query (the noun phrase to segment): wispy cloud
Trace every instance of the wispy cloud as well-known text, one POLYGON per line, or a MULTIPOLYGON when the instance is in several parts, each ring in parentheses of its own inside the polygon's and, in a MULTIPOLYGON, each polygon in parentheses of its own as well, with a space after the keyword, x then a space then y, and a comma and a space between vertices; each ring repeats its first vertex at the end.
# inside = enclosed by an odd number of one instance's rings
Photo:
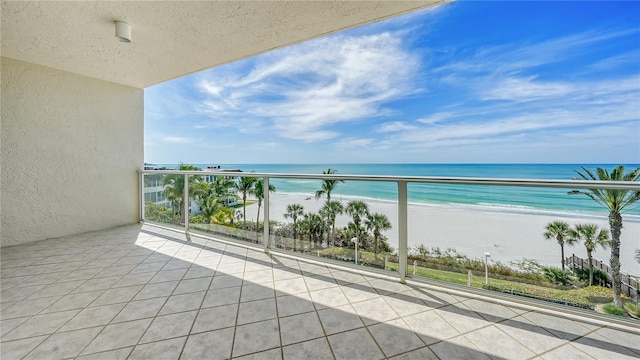
POLYGON ((316 40, 261 56, 249 69, 222 77, 216 76, 224 70, 217 69, 205 74, 199 84, 200 88, 208 96, 200 105, 200 110, 213 116, 212 123, 230 124, 229 119, 247 118, 267 120, 274 133, 281 137, 311 142, 333 138, 341 135, 331 126, 340 123, 356 121, 369 117, 381 117, 391 112, 384 104, 416 92, 412 79, 420 67, 419 57, 403 47, 402 39, 396 33, 384 32, 379 34, 360 36, 339 35, 316 40))
POLYGON ((191 138, 185 137, 183 137, 167 136, 161 139, 165 141, 165 142, 174 143, 190 143, 194 141, 191 138))

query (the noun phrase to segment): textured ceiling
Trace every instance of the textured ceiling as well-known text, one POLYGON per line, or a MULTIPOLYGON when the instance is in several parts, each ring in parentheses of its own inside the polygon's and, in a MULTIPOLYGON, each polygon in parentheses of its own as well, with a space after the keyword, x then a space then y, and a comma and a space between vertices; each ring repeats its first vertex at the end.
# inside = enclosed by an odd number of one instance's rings
POLYGON ((2 56, 8 57, 118 83, 141 88, 191 73, 334 32, 445 2, 441 0, 416 0, 412 1, 251 1, 233 2, 211 1, 127 1, 123 2, 101 1, 2 1, 1 44, 2 56), (114 20, 127 21, 132 27, 132 44, 118 42, 114 36, 114 20))

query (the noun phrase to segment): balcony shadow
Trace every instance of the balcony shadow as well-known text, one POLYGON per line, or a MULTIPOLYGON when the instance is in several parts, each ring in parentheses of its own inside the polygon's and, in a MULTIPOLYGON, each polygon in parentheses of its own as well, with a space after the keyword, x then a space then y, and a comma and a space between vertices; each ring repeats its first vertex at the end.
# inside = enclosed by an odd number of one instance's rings
MULTIPOLYGON (((400 326, 394 326, 384 323, 374 325, 381 335, 380 339, 395 339, 401 343, 403 339, 415 339, 416 335, 423 341, 423 347, 435 352, 442 358, 464 357, 469 358, 483 358, 487 355, 474 347, 465 336, 489 326, 499 324, 506 330, 520 331, 525 338, 527 334, 535 334, 538 342, 553 339, 576 341, 589 347, 604 349, 623 355, 635 355, 630 350, 598 338, 587 336, 593 330, 602 326, 582 319, 575 331, 560 327, 555 328, 553 322, 544 322, 548 319, 531 319, 531 314, 540 314, 539 312, 511 306, 511 313, 503 313, 475 308, 466 304, 474 300, 475 296, 453 295, 445 291, 420 287, 412 287, 413 293, 397 293, 392 290, 397 286, 398 282, 376 279, 379 287, 365 283, 342 281, 338 282, 340 286, 374 295, 383 294, 392 295, 394 299, 410 303, 423 303, 426 310, 436 310, 445 321, 450 317, 455 317, 463 323, 474 323, 483 325, 471 326, 466 330, 462 325, 462 331, 449 338, 434 337, 429 331, 413 331, 400 326)), ((200 248, 212 254, 229 257, 267 267, 272 267, 298 275, 302 272, 290 267, 277 256, 270 256, 269 261, 264 260, 265 253, 244 248, 242 244, 227 242, 225 246, 214 247, 206 245, 213 242, 193 236, 199 240, 189 242, 161 233, 161 238, 185 245, 200 248)), ((303 272, 303 276, 309 276, 325 282, 336 283, 334 277, 327 274, 314 274, 310 272, 303 272)), ((248 284, 263 288, 268 293, 268 288, 257 283, 249 282, 234 274, 219 274, 216 270, 216 276, 224 275, 237 278, 237 285, 248 284)), ((549 316, 556 323, 563 321, 572 323, 576 321, 566 318, 562 319, 557 316, 549 316)), ((488 309, 494 306, 506 308, 504 305, 486 300, 480 300, 486 304, 491 304, 488 309)), ((360 314, 362 321, 373 323, 378 321, 360 314)), ((340 317, 347 319, 356 315, 343 311, 340 317)), ((142 233, 157 236, 151 231, 141 229, 142 233)), ((202 266, 195 263, 188 262, 191 268, 202 266)), ((277 297, 286 294, 274 289, 277 297)), ((385 357, 394 356, 399 354, 386 353, 385 357)), ((502 358, 491 352, 491 358, 502 358)), ((564 341, 558 343, 557 347, 564 346, 564 341)), ((298 262, 305 262, 305 258, 298 258, 298 262)), ((313 309, 313 302, 306 300, 309 304, 313 309)), ((378 345, 384 352, 384 345, 378 345)), ((238 294, 237 303, 241 302, 238 294)), ((431 324, 424 324, 427 329, 431 324)), ((544 351, 549 351, 554 348, 548 348, 544 351)), ((339 271, 351 271, 345 269, 339 271)))

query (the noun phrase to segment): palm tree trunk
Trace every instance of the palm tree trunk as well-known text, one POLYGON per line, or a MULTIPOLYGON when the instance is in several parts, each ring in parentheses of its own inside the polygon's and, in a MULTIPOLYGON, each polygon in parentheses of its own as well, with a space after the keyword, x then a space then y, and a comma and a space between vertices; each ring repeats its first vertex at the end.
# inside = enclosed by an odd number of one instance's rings
POLYGON ((562 270, 564 273, 565 269, 565 262, 564 248, 563 244, 560 244, 561 248, 561 262, 562 270))
POLYGON ((297 229, 296 219, 294 217, 293 230, 293 250, 295 253, 296 249, 296 245, 297 229))
POLYGON ((593 272, 592 257, 591 252, 588 252, 589 270, 589 286, 592 286, 593 284, 593 272))
POLYGON ((243 226, 243 230, 246 230, 246 193, 243 193, 243 226))
POLYGON ((611 212, 609 216, 609 220, 611 235, 611 252, 610 265, 613 273, 612 276, 613 302, 617 306, 622 308, 621 291, 620 256, 620 238, 622 226, 622 217, 620 213, 616 211, 617 212, 611 212))
MULTIPOLYGON (((256 243, 260 242, 259 241, 259 232, 260 234, 259 223, 260 211, 261 203, 262 202, 258 201, 258 206, 256 222, 256 243)), ((265 225, 266 227, 266 224, 265 225)))

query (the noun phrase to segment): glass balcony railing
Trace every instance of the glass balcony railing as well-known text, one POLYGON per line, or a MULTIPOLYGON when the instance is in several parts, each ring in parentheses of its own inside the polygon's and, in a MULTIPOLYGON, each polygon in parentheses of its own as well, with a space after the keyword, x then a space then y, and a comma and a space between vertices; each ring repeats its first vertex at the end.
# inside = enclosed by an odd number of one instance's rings
MULTIPOLYGON (((224 172, 224 179, 197 171, 145 170, 140 173, 142 220, 183 227, 185 231, 238 242, 272 251, 337 263, 359 268, 365 267, 393 274, 401 281, 435 281, 441 284, 470 287, 591 309, 612 301, 614 282, 610 265, 611 249, 608 212, 586 197, 568 195, 567 191, 599 189, 615 194, 640 192, 640 182, 466 178, 288 174, 224 172), (353 196, 364 189, 378 193, 377 199, 353 196), (348 196, 338 192, 339 188, 356 189, 348 196), (465 197, 472 193, 474 201, 465 202, 465 197), (278 192, 277 188, 286 188, 287 192, 278 192)), ((620 237, 621 289, 622 300, 631 309, 639 305, 640 265, 637 258, 640 245, 640 212, 637 205, 623 214, 623 231, 620 237)))

